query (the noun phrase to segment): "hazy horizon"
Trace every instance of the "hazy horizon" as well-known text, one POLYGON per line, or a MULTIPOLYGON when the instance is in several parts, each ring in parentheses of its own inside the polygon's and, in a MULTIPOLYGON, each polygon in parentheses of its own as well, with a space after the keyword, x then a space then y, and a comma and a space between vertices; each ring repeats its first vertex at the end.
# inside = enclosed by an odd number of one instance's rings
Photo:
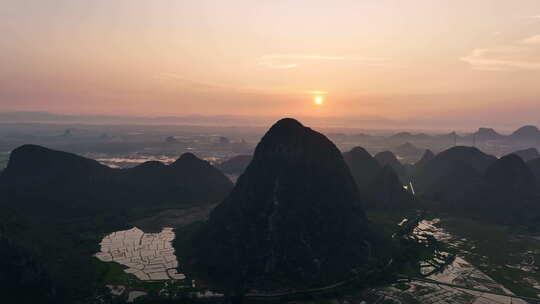
MULTIPOLYGON (((41 111, 0 111, 0 124, 33 124, 98 125, 184 126, 217 127, 243 127, 264 129, 269 127, 277 121, 288 116, 258 116, 236 115, 171 115, 163 116, 107 115, 64 114, 41 111)), ((515 122, 495 122, 491 123, 486 119, 483 124, 479 121, 458 119, 444 121, 422 120, 409 121, 405 120, 392 120, 374 117, 318 117, 297 115, 290 117, 298 120, 305 125, 312 128, 325 130, 325 132, 338 132, 351 133, 366 132, 372 134, 388 134, 403 132, 441 134, 455 131, 461 134, 473 133, 480 128, 491 128, 502 134, 509 134, 521 127, 529 125, 538 126, 533 123, 515 122)))
POLYGON ((414 1, 289 1, 89 1, 62 0, 51 3, 31 1, 5 1, 0 4, 0 49, 3 63, 0 72, 0 111, 39 111, 75 115, 105 115, 141 117, 201 115, 205 116, 280 117, 308 117, 348 127, 460 130, 482 127, 510 130, 525 124, 540 124, 538 81, 540 74, 540 2, 536 0, 414 1))

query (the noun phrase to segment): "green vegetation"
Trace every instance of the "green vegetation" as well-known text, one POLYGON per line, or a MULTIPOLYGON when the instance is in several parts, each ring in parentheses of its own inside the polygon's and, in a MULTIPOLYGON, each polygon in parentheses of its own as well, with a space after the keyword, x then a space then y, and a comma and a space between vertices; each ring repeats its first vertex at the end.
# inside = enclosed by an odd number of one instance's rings
POLYGON ((124 272, 125 267, 117 263, 113 262, 103 262, 95 258, 92 261, 96 268, 97 278, 98 276, 98 281, 104 284, 125 285, 129 284, 129 281, 136 278, 132 275, 124 272))
MULTIPOLYGON (((103 236, 110 232, 129 228, 129 223, 138 219, 143 216, 151 216, 163 210, 170 208, 170 204, 164 204, 145 209, 139 207, 136 212, 113 210, 107 213, 100 213, 71 218, 60 216, 55 217, 47 213, 43 215, 23 213, 22 210, 13 210, 4 206, 0 211, 0 241, 4 240, 6 245, 2 247, 5 254, 5 260, 21 259, 21 261, 31 261, 13 270, 15 276, 19 272, 29 272, 26 280, 39 282, 44 281, 49 283, 39 283, 55 291, 54 303, 91 303, 93 298, 108 290, 103 288, 107 284, 124 285, 156 293, 164 287, 164 282, 143 282, 124 272, 122 266, 116 263, 103 263, 92 256, 99 250, 99 243, 103 236)), ((12 289, 13 296, 20 300, 19 290, 12 289)), ((41 303, 48 303, 46 298, 39 297, 41 303)), ((28 299, 28 303, 36 302, 36 299, 28 299)), ((24 298, 17 303, 25 303, 24 298)), ((8 269, 7 265, 1 269, 8 269)), ((32 287, 21 284, 27 288, 32 287)))

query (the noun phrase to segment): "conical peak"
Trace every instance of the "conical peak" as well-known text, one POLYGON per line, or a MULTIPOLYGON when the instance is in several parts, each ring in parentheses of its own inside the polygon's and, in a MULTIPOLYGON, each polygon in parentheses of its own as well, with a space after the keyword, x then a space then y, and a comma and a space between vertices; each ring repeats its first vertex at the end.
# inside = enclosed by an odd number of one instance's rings
POLYGON ((279 157, 284 157, 290 160, 300 157, 308 158, 308 161, 317 159, 316 155, 321 157, 337 154, 341 154, 337 148, 327 137, 320 133, 302 125, 301 123, 294 119, 288 118, 283 118, 271 127, 267 133, 263 137, 255 149, 254 158, 257 159, 263 155, 272 154, 272 158, 279 157))
POLYGON ((193 160, 198 160, 198 159, 193 153, 187 152, 188 153, 183 153, 178 160, 184 161, 193 160))
POLYGON ((362 147, 359 146, 355 147, 349 152, 353 155, 358 156, 362 156, 366 157, 367 156, 371 157, 371 154, 366 150, 362 147))
POLYGON ((300 122, 295 119, 291 118, 283 118, 278 121, 269 129, 268 133, 284 132, 288 132, 297 130, 301 130, 306 128, 300 122))

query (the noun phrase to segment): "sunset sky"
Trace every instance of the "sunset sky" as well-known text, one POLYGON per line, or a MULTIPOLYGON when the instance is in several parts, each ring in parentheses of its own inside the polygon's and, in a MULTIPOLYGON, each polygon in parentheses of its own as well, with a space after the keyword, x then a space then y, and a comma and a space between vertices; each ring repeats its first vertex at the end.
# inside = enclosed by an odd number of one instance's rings
POLYGON ((219 115, 358 117, 404 120, 419 119, 438 121, 450 117, 486 122, 493 121, 540 124, 540 0, 397 0, 303 1, 255 0, 243 1, 79 0, 5 0, 0 2, 0 111, 26 110, 76 114, 149 115, 219 115))

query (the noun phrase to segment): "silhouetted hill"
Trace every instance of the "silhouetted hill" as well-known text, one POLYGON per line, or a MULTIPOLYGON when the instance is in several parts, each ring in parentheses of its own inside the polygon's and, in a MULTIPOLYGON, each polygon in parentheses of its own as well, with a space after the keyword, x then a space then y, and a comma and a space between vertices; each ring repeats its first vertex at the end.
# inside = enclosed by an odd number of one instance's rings
POLYGON ((513 132, 510 136, 511 139, 518 140, 524 140, 528 141, 535 140, 540 140, 540 130, 535 126, 527 125, 529 126, 524 126, 520 128, 513 132))
POLYGON ((431 138, 431 136, 424 133, 413 134, 408 132, 399 132, 389 137, 392 139, 397 139, 406 141, 413 140, 427 140, 431 138))
MULTIPOLYGON (((95 295, 103 275, 103 265, 97 267, 91 255, 98 250, 97 245, 102 234, 127 227, 130 222, 165 208, 181 208, 194 204, 206 204, 218 202, 230 192, 233 184, 218 170, 192 154, 184 154, 175 162, 168 166, 158 162, 147 162, 130 169, 114 169, 77 155, 33 145, 24 145, 12 151, 7 167, 0 175, 0 216, 8 210, 18 217, 17 229, 8 234, 0 230, 0 250, 5 249, 13 252, 2 252, 0 266, 0 281, 4 287, 14 285, 13 290, 18 291, 27 287, 30 291, 28 298, 36 300, 28 303, 84 303, 88 296, 95 295), (4 273, 10 275, 8 285, 1 279, 4 273)), ((20 296, 16 302, 24 304, 25 297, 20 296)))
MULTIPOLYGON (((474 191, 484 183, 483 175, 467 163, 460 161, 452 161, 450 165, 443 170, 440 175, 435 176, 428 184, 428 186, 420 187, 416 186, 417 194, 419 189, 425 197, 444 204, 445 208, 449 208, 453 211, 462 208, 465 200, 472 191, 474 191)), ((421 183, 416 183, 416 185, 421 185, 421 183)))
POLYGON ((540 210, 540 201, 538 195, 538 186, 536 178, 531 170, 518 155, 510 154, 499 159, 488 168, 484 176, 484 183, 468 196, 466 209, 471 209, 479 214, 501 220, 505 222, 512 223, 520 222, 522 224, 528 222, 528 219, 537 217, 540 210))
POLYGON ((540 158, 540 155, 537 149, 535 148, 531 148, 527 149, 516 151, 510 154, 514 154, 522 158, 524 160, 523 161, 527 162, 534 159, 539 158, 540 158))
POLYGON ((498 194, 504 194, 510 197, 522 195, 527 196, 536 191, 536 180, 533 173, 519 156, 512 154, 510 154, 499 159, 488 168, 485 174, 486 181, 496 189, 498 194))
POLYGON ((540 158, 536 158, 527 162, 526 164, 535 175, 536 178, 539 183, 540 183, 540 158))
POLYGON ((351 277, 356 270, 362 272, 370 260, 376 257, 377 245, 368 225, 356 185, 342 156, 336 146, 323 135, 304 126, 294 119, 282 119, 272 126, 257 146, 251 163, 241 176, 229 196, 213 210, 207 223, 195 239, 196 255, 200 271, 222 285, 239 288, 250 286, 259 289, 292 288, 299 286, 317 286, 351 277))
POLYGON ((456 140, 461 139, 461 136, 460 136, 454 131, 449 133, 439 135, 435 136, 438 138, 446 141, 453 142, 456 138, 456 140))
POLYGON ((418 169, 414 179, 417 191, 427 198, 441 204, 442 209, 448 212, 456 212, 462 215, 493 220, 510 224, 516 224, 529 225, 538 219, 538 212, 540 212, 540 202, 538 182, 531 168, 535 166, 530 164, 526 165, 522 158, 514 154, 507 155, 499 159, 483 153, 476 148, 466 147, 455 147, 440 153, 418 169))
POLYGON ((374 179, 379 173, 382 168, 380 164, 364 149, 361 147, 354 147, 351 151, 343 153, 344 159, 348 166, 353 177, 361 192, 366 192, 374 179))
POLYGON ((252 159, 252 155, 239 155, 231 158, 221 163, 217 166, 221 171, 227 174, 233 174, 238 175, 244 172, 244 171, 251 161, 252 159))
POLYGON ((480 128, 476 131, 478 132, 473 133, 473 136, 475 136, 477 141, 494 140, 499 140, 505 137, 504 136, 498 133, 493 129, 491 128, 480 128))
MULTIPOLYGON (((453 181, 452 179, 463 177, 467 173, 471 174, 471 179, 477 179, 474 177, 483 175, 485 171, 496 159, 494 156, 488 155, 473 147, 457 146, 444 151, 438 154, 430 161, 426 163, 423 167, 418 169, 414 177, 414 184, 417 192, 422 192, 431 193, 439 191, 439 189, 448 187, 445 184, 461 183, 461 181, 453 181)), ((453 191, 462 191, 457 184, 453 191)))
POLYGON ((424 150, 417 147, 409 142, 407 142, 403 144, 398 146, 393 149, 393 152, 400 155, 406 155, 404 156, 412 155, 421 154, 424 150))
POLYGON ((14 150, 11 154, 9 164, 0 176, 0 188, 9 195, 10 200, 44 208, 49 208, 63 206, 64 211, 82 212, 85 208, 95 210, 141 205, 149 206, 166 203, 170 204, 207 203, 219 201, 232 189, 232 184, 221 172, 204 161, 191 154, 184 154, 175 162, 168 166, 158 162, 147 162, 130 169, 112 169, 93 160, 73 154, 33 145, 25 145, 14 150))
POLYGON ((407 183, 407 179, 408 173, 406 169, 399 161, 395 155, 395 154, 390 151, 384 151, 376 154, 374 157, 382 167, 387 166, 387 165, 391 167, 396 172, 403 183, 407 183))
POLYGON ((421 159, 416 163, 415 164, 415 168, 418 169, 423 167, 430 161, 434 158, 435 158, 435 155, 431 150, 427 149, 424 153, 421 159))
POLYGON ((412 206, 413 197, 403 188, 403 186, 394 170, 389 166, 382 167, 366 150, 360 147, 354 147, 351 151, 343 153, 344 158, 357 184, 361 194, 364 199, 366 208, 375 209, 382 209, 395 208, 389 210, 408 208, 412 206))
POLYGON ((414 197, 407 191, 403 187, 403 185, 395 172, 391 167, 387 165, 382 168, 374 178, 367 189, 367 192, 369 196, 369 200, 367 200, 367 204, 372 204, 365 207, 387 210, 385 212, 390 212, 396 210, 408 209, 413 207, 414 197))

